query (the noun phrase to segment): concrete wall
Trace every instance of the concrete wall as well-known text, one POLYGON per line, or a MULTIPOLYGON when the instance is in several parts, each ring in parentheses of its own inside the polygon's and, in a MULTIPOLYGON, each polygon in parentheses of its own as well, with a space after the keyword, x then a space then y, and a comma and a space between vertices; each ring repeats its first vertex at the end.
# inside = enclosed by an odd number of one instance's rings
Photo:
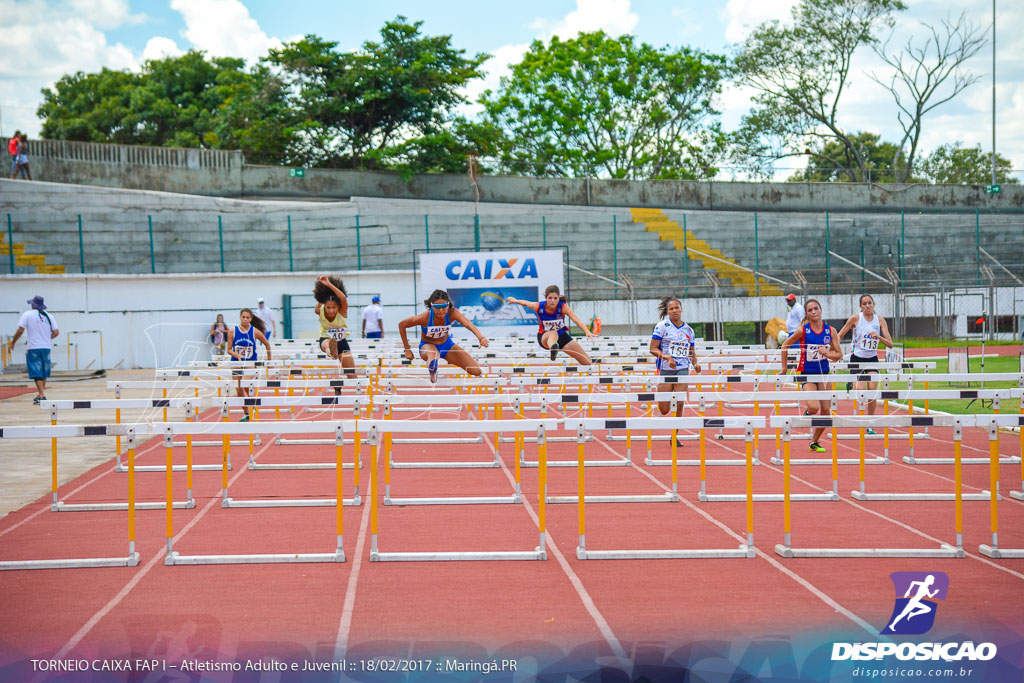
MULTIPOLYGON (((48 181, 232 197, 344 198, 354 196, 474 201, 474 188, 465 175, 445 174, 415 176, 407 181, 395 173, 306 168, 304 177, 291 177, 288 168, 244 165, 242 153, 204 150, 178 150, 43 140, 31 142, 30 153, 35 177, 48 181)), ((1024 212, 1024 185, 1004 185, 1001 195, 986 195, 982 185, 896 185, 833 183, 770 183, 572 179, 484 176, 479 179, 480 202, 721 210, 784 211, 972 210, 1024 212)))

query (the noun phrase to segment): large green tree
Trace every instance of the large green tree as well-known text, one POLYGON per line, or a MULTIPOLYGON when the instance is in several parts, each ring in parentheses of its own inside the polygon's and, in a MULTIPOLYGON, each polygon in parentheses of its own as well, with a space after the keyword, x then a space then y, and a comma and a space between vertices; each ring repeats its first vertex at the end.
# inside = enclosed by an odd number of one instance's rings
POLYGON ((201 51, 191 51, 180 56, 147 61, 139 72, 104 69, 95 73, 78 72, 60 78, 51 89, 44 89, 38 115, 43 119, 42 134, 44 138, 158 146, 232 148, 268 154, 268 159, 282 159, 288 138, 283 89, 280 80, 264 67, 246 71, 243 60, 231 58, 207 58, 201 51), (268 121, 274 121, 280 128, 268 131, 268 121))
POLYGON ((481 75, 479 68, 488 56, 481 53, 471 57, 451 45, 451 36, 424 36, 420 30, 422 22, 410 23, 401 15, 383 25, 380 41, 368 41, 356 52, 338 52, 336 43, 311 35, 270 52, 269 61, 280 69, 291 89, 290 103, 298 121, 299 139, 297 154, 308 165, 361 168, 386 167, 393 162, 408 163, 409 159, 400 158, 420 139, 422 147, 438 148, 430 142, 440 136, 457 134, 451 123, 455 106, 465 102, 461 89, 471 80, 481 75))
MULTIPOLYGON (((943 145, 937 148, 926 158, 921 166, 921 173, 934 183, 951 184, 990 184, 992 176, 991 154, 983 150, 980 144, 974 147, 965 147, 961 141, 943 145)), ((996 184, 1017 184, 1018 179, 1010 175, 1013 169, 1012 162, 996 153, 996 184)))
POLYGON ((829 143, 838 144, 843 167, 852 169, 846 180, 866 180, 867 163, 856 142, 840 121, 840 103, 848 87, 855 52, 862 47, 877 44, 877 32, 893 23, 892 14, 905 8, 902 0, 801 0, 792 10, 793 22, 787 25, 772 21, 758 25, 733 56, 737 82, 754 90, 752 112, 745 117, 735 136, 737 158, 756 171, 769 172, 771 163, 784 157, 810 155, 832 164, 835 154, 824 154, 829 143))
POLYGON ((726 58, 685 48, 655 48, 626 35, 615 39, 598 30, 565 41, 555 36, 547 43, 535 40, 524 57, 501 82, 498 92, 486 91, 482 97, 487 122, 503 132, 502 166, 509 171, 535 175, 566 176, 600 176, 616 178, 704 178, 716 175, 716 165, 724 146, 724 137, 719 130, 714 100, 722 87, 726 58))

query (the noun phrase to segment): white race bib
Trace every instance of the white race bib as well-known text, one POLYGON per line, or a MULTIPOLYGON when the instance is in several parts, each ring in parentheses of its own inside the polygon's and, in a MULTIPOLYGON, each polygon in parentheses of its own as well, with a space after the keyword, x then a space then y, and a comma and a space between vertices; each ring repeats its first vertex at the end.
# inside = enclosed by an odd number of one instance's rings
POLYGON ((439 339, 448 335, 451 326, 428 326, 426 329, 426 337, 439 339))
POLYGON ((328 328, 326 330, 328 337, 338 340, 344 340, 346 337, 346 328, 328 328))
POLYGON ((829 347, 821 345, 809 345, 807 348, 807 355, 806 360, 810 362, 817 362, 827 360, 825 353, 829 347))
POLYGON ((688 354, 689 344, 685 342, 669 341, 667 345, 666 353, 670 356, 677 359, 686 357, 688 354))
POLYGON ((875 338, 871 337, 865 336, 861 341, 860 347, 866 350, 877 351, 879 344, 879 340, 876 336, 875 338))
POLYGON ((554 320, 545 320, 541 321, 544 331, 558 331, 564 327, 564 321, 561 319, 556 319, 554 320))
POLYGON ((234 346, 234 352, 242 359, 248 359, 253 357, 254 348, 250 346, 234 346))

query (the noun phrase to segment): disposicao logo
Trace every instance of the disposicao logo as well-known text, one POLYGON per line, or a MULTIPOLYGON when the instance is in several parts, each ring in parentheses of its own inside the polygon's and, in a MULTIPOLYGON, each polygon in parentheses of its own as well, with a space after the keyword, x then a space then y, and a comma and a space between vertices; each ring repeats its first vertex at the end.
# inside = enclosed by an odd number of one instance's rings
MULTIPOLYGON (((944 601, 948 592, 950 578, 943 572, 895 572, 890 575, 895 590, 893 611, 884 628, 880 631, 880 635, 920 635, 928 632, 934 625, 939 600, 944 601)), ((895 656, 898 660, 937 661, 985 661, 993 659, 998 651, 993 643, 975 643, 971 641, 959 642, 903 642, 833 643, 831 660, 881 660, 889 656, 895 656)))
POLYGON ((933 627, 938 606, 936 599, 945 601, 949 586, 949 577, 943 572, 895 572, 889 575, 894 585, 896 597, 893 611, 886 627, 880 632, 881 634, 918 635, 928 632, 933 627))
POLYGON ((537 278, 538 274, 537 266, 534 258, 522 259, 522 263, 517 267, 521 259, 517 258, 507 259, 483 259, 482 262, 475 259, 468 259, 465 263, 460 259, 453 260, 446 266, 445 273, 449 280, 459 280, 482 279, 487 280, 537 278))

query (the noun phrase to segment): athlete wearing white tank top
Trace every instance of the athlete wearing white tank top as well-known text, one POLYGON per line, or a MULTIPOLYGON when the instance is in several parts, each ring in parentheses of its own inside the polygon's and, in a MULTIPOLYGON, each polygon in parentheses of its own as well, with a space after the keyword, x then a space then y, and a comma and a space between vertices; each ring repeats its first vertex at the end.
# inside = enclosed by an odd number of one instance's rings
MULTIPOLYGON (((875 313, 873 298, 868 293, 860 296, 860 312, 850 317, 838 334, 840 341, 852 328, 854 348, 850 358, 849 371, 854 372, 873 373, 878 375, 878 370, 872 365, 878 362, 877 350, 880 344, 892 349, 893 345, 885 319, 875 313)), ((875 390, 878 382, 855 382, 855 388, 862 390, 875 390)), ((874 415, 877 407, 877 400, 871 399, 867 403, 868 415, 874 415)), ((875 434, 874 430, 869 428, 866 433, 875 434)))

